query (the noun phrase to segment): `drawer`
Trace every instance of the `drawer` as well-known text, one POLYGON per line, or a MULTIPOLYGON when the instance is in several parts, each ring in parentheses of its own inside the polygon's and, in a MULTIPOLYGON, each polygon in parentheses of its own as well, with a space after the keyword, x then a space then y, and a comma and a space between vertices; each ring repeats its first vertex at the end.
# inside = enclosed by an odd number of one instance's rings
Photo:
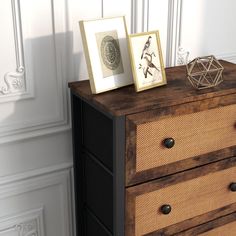
MULTIPOLYGON (((236 192, 233 191, 232 184, 236 182, 236 156, 225 161, 222 161, 199 168, 174 175, 133 187, 127 188, 126 193, 127 198, 126 227, 128 236, 135 235, 135 236, 144 235, 154 232, 166 227, 177 224, 184 221, 198 217, 197 224, 199 224, 199 216, 204 218, 204 221, 206 221, 204 214, 223 208, 234 205, 236 202, 236 192), (167 211, 171 208, 171 212, 167 211)), ((210 218, 215 216, 214 214, 208 217, 210 221, 210 218)), ((191 227, 195 226, 193 220, 191 227)))
MULTIPOLYGON (((194 167, 194 166, 201 165, 214 160, 210 159, 219 151, 221 151, 220 158, 232 155, 236 148, 236 104, 231 105, 232 97, 229 102, 225 97, 223 102, 225 106, 205 110, 208 105, 209 101, 205 102, 198 102, 180 106, 172 107, 165 110, 159 110, 132 115, 127 118, 127 183, 132 184, 152 178, 156 178, 162 175, 161 171, 167 174, 171 170, 170 165, 174 163, 177 165, 172 166, 172 170, 176 171, 194 167), (165 169, 158 167, 169 166, 165 169), (192 158, 192 162, 187 159, 192 158), (138 181, 139 174, 141 176, 138 181), (185 166, 185 159, 187 161, 185 166)), ((234 96, 234 103, 236 99, 236 96, 234 96)))
MULTIPOLYGON (((236 212, 233 213, 222 217, 221 217, 209 222, 204 223, 198 226, 182 232, 175 234, 175 236, 223 236, 235 236, 236 234, 236 212)), ((170 233, 165 233, 163 234, 159 234, 162 235, 173 235, 170 233)))
POLYGON ((225 236, 223 235, 228 236, 235 236, 236 234, 236 222, 232 222, 234 223, 230 223, 220 227, 198 235, 202 236, 225 236))

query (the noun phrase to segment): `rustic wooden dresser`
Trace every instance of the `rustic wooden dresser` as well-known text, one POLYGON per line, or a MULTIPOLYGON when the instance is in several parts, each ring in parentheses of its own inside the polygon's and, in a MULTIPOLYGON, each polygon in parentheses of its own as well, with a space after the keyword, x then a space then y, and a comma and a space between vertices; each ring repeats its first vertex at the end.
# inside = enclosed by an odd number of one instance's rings
POLYGON ((136 93, 133 85, 97 95, 92 95, 88 81, 74 82, 70 83, 73 127, 74 169, 77 236, 98 236, 183 235, 205 235, 236 236, 236 65, 221 60, 224 67, 224 82, 217 87, 205 90, 198 91, 192 88, 186 77, 185 67, 175 67, 166 69, 168 85, 136 93))

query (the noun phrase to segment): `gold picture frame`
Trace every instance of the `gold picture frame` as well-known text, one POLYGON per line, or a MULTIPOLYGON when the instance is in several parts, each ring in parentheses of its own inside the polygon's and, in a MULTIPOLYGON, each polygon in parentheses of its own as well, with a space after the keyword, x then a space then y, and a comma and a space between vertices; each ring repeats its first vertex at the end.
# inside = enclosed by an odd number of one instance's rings
POLYGON ((133 83, 129 56, 128 52, 127 29, 124 15, 119 17, 104 18, 93 20, 81 21, 79 22, 83 45, 84 51, 91 88, 93 94, 96 94, 111 90, 125 86, 133 83))
POLYGON ((136 91, 139 92, 148 89, 167 84, 162 54, 160 40, 159 31, 151 31, 149 32, 134 34, 128 36, 131 61, 131 65, 132 69, 135 86, 136 91))

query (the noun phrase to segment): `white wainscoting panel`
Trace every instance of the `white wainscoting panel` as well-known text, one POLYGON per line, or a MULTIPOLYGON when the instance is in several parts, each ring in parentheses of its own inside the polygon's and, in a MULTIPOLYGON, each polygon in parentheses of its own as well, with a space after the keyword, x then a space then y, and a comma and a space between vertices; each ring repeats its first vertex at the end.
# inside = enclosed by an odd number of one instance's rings
POLYGON ((80 20, 84 20, 101 18, 103 9, 102 0, 85 0, 87 1, 81 0, 70 0, 68 5, 69 32, 73 32, 70 36, 69 47, 73 50, 69 60, 68 67, 70 75, 69 77, 71 81, 78 80, 83 80, 88 79, 88 75, 87 70, 83 49, 82 41, 80 32, 79 23, 80 20))
POLYGON ((73 236, 73 223, 71 185, 72 152, 67 81, 88 79, 79 26, 78 21, 83 20, 125 15, 129 33, 135 33, 156 30, 160 31, 163 55, 167 66, 172 66, 178 64, 178 54, 179 47, 190 52, 191 58, 202 55, 215 54, 218 58, 222 58, 236 63, 236 29, 234 25, 236 4, 236 0, 139 0, 57 0, 1 0, 0 11, 0 53, 1 57, 0 70, 0 215, 0 236, 30 236, 34 234, 38 236, 73 236))
POLYGON ((181 23, 182 13, 182 0, 169 0, 168 3, 168 14, 167 33, 166 53, 166 65, 169 66, 173 66, 177 65, 178 58, 177 57, 178 50, 180 46, 180 42, 181 38, 180 30, 182 22, 181 23))
POLYGON ((181 36, 181 41, 180 43, 182 47, 190 52, 190 58, 193 58, 199 56, 209 55, 213 54, 220 58, 228 59, 233 61, 235 61, 236 49, 236 43, 235 45, 236 36, 235 17, 236 1, 232 0, 227 0, 223 1, 219 0, 183 0, 182 9, 182 22, 180 30, 181 36))
POLYGON ((33 87, 31 82, 25 75, 24 51, 23 50, 22 26, 21 21, 21 11, 20 6, 18 0, 2 0, 1 3, 1 7, 0 22, 3 22, 0 24, 1 38, 2 42, 0 45, 1 58, 2 56, 0 67, 0 102, 6 102, 33 97, 33 87))
POLYGON ((179 30, 181 22, 181 12, 182 0, 137 0, 139 1, 134 1, 133 6, 133 22, 134 28, 133 32, 144 32, 148 31, 159 30, 160 34, 162 50, 165 66, 170 66, 175 65, 176 58, 176 54, 179 46, 179 30))
POLYGON ((71 163, 61 165, 23 173, 18 175, 1 178, 0 183, 0 235, 9 236, 14 235, 13 233, 17 232, 16 236, 29 236, 33 235, 42 236, 46 235, 55 236, 73 236, 73 223, 71 197, 71 163))
POLYGON ((216 56, 220 59, 226 60, 232 62, 232 63, 236 63, 236 52, 232 53, 224 54, 219 54, 216 56))
POLYGON ((3 236, 14 236, 12 235, 19 236, 45 236, 44 229, 44 218, 43 214, 44 209, 43 207, 41 208, 35 209, 25 212, 23 212, 17 215, 12 215, 14 216, 0 218, 0 235, 3 236))
POLYGON ((60 164, 70 162, 72 161, 72 153, 71 136, 71 132, 63 132, 61 133, 57 133, 52 135, 48 135, 36 138, 28 139, 23 140, 19 142, 13 142, 0 145, 0 179, 5 176, 9 176, 16 173, 23 173, 30 170, 35 170, 50 166, 54 166, 60 164))
MULTIPOLYGON (((21 33, 8 32, 14 35, 14 38, 7 35, 10 40, 5 45, 6 48, 15 48, 12 44, 12 38, 17 41, 18 33, 22 38, 22 43, 24 59, 18 60, 19 55, 15 54, 15 58, 16 62, 20 61, 25 64, 24 72, 26 77, 30 82, 25 84, 27 92, 29 84, 34 84, 35 93, 32 99, 22 100, 24 91, 20 95, 18 91, 18 100, 14 102, 6 102, 7 93, 0 96, 0 107, 1 111, 0 116, 0 143, 56 132, 68 129, 70 127, 68 118, 66 72, 66 61, 68 54, 66 41, 68 33, 66 33, 66 8, 64 0, 43 0, 39 1, 23 0, 11 0, 12 4, 5 4, 3 10, 1 7, 0 12, 8 11, 8 15, 1 16, 2 21, 7 20, 7 28, 12 28, 9 15, 11 11, 16 12, 17 17, 13 17, 12 21, 16 18, 20 22, 18 27, 13 24, 13 32, 15 28, 19 31, 21 28, 21 33), (15 10, 11 10, 14 5, 15 10)), ((14 62, 11 53, 7 53, 12 57, 8 59, 14 62)), ((20 42, 18 42, 20 50, 20 42)), ((11 72, 8 76, 12 76, 11 72)), ((7 62, 12 67, 14 66, 7 62)))
POLYGON ((132 3, 132 8, 133 20, 132 24, 133 26, 133 33, 139 33, 148 31, 148 24, 149 16, 148 18, 149 10, 149 0, 133 0, 132 3))
POLYGON ((102 13, 104 17, 124 16, 126 17, 126 20, 128 33, 131 33, 131 29, 132 11, 132 0, 119 0, 121 1, 113 0, 103 0, 103 11, 102 13))
POLYGON ((161 42, 162 52, 165 64, 166 64, 167 60, 166 52, 167 46, 167 39, 169 30, 168 25, 168 19, 169 13, 168 11, 169 1, 163 0, 149 0, 149 4, 148 23, 148 31, 157 30, 159 30, 161 42))

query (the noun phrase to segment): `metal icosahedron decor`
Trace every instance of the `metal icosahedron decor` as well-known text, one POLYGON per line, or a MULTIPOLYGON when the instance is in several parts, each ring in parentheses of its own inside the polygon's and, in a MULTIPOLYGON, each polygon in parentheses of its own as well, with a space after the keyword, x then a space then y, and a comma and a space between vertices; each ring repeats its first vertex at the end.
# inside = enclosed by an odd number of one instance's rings
POLYGON ((186 65, 188 78, 194 88, 199 89, 203 89, 213 87, 218 85, 223 81, 223 77, 222 75, 224 68, 214 56, 207 56, 205 57, 199 57, 193 60, 186 65))

